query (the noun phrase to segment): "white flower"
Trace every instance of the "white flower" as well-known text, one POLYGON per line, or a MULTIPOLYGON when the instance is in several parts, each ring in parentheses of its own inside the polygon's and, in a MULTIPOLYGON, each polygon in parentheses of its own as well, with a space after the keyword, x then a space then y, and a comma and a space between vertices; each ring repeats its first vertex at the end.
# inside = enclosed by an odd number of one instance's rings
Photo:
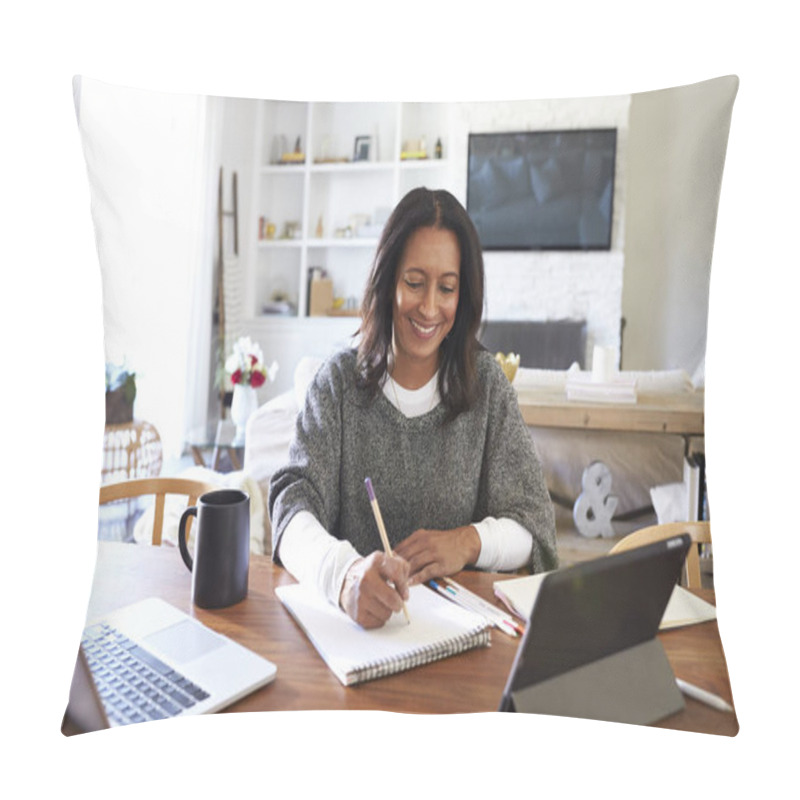
POLYGON ((232 352, 225 361, 225 369, 232 377, 236 372, 240 373, 236 378, 236 382, 252 385, 260 386, 263 380, 254 380, 256 373, 273 382, 278 370, 278 364, 274 360, 269 368, 265 368, 263 354, 259 345, 246 336, 240 338, 234 343, 232 352))
POLYGON ((239 354, 234 352, 229 355, 225 363, 225 368, 227 372, 231 374, 235 372, 236 370, 241 368, 241 360, 239 354))
POLYGON ((250 356, 255 356, 258 362, 263 362, 263 354, 259 345, 251 340, 250 337, 241 337, 234 345, 233 352, 239 354, 242 360, 249 364, 251 361, 250 356))

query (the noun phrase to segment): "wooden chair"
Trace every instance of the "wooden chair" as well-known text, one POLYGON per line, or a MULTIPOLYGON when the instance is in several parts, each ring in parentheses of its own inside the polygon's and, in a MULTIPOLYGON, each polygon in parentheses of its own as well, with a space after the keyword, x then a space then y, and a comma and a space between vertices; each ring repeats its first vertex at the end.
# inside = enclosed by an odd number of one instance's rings
POLYGON ((623 538, 612 547, 608 554, 612 554, 685 533, 689 534, 693 543, 688 552, 684 567, 684 571, 682 583, 688 588, 702 588, 701 583, 699 552, 702 546, 711 543, 710 522, 675 522, 649 526, 636 531, 623 538))
MULTIPOLYGON (((152 535, 152 545, 161 545, 164 517, 164 510, 166 495, 183 495, 187 497, 187 507, 195 504, 200 495, 218 488, 212 484, 192 479, 161 477, 126 480, 102 485, 99 492, 99 505, 126 499, 131 499, 149 495, 155 495, 154 521, 152 535)), ((190 529, 187 525, 187 536, 190 529)))

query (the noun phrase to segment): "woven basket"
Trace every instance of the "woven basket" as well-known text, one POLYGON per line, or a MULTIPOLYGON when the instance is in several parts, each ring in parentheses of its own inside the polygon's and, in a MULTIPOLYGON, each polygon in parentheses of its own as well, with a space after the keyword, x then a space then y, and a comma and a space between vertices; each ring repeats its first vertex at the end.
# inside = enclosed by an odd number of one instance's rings
POLYGON ((101 471, 101 483, 107 483, 134 478, 154 477, 160 475, 163 459, 163 449, 159 434, 155 427, 149 422, 139 420, 120 424, 106 424, 104 436, 103 461, 101 471))

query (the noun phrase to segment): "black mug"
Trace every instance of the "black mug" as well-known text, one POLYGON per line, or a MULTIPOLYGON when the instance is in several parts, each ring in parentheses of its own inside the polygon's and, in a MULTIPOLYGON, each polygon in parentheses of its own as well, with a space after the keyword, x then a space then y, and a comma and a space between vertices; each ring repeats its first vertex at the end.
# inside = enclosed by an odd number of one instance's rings
POLYGON ((204 608, 220 608, 234 604, 244 599, 248 590, 250 501, 249 495, 242 491, 234 489, 224 489, 208 492, 200 496, 196 506, 188 507, 182 514, 179 525, 178 540, 181 557, 192 574, 192 600, 198 606, 204 608), (188 550, 186 539, 186 525, 190 516, 196 516, 195 554, 193 559, 188 550))

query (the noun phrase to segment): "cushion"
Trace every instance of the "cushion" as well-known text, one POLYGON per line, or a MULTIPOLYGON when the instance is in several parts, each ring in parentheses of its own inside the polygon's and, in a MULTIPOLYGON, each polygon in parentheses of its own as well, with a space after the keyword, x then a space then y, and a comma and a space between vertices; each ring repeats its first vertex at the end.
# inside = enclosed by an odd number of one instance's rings
MULTIPOLYGON (((204 421, 205 410, 216 405, 216 367, 212 321, 216 244, 209 209, 216 208, 220 162, 223 166, 223 205, 229 207, 233 171, 239 172, 240 236, 248 236, 241 255, 256 250, 258 219, 265 211, 252 208, 255 156, 249 149, 265 116, 252 100, 140 91, 83 79, 76 96, 102 280, 106 360, 129 365, 139 377, 135 416, 153 421, 162 437, 166 464, 177 463, 190 422, 204 421), (224 102, 232 104, 223 135, 214 114, 224 102), (220 146, 221 154, 207 152, 211 139, 220 146)), ((624 356, 644 380, 687 391, 686 378, 704 358, 707 294, 713 234, 736 78, 725 78, 675 89, 620 97, 591 97, 578 112, 579 101, 514 103, 487 114, 464 103, 455 114, 442 114, 456 125, 508 130, 516 126, 554 127, 573 124, 622 127, 614 197, 615 230, 610 251, 589 254, 537 253, 493 254, 487 261, 487 308, 494 319, 586 319, 591 331, 595 313, 604 312, 613 324, 600 336, 590 331, 589 343, 618 344, 622 316, 626 317, 624 356), (653 315, 648 295, 636 283, 666 276, 678 261, 690 273, 674 283, 682 293, 677 334, 669 328, 678 314, 653 315), (650 333, 656 323, 663 324, 657 333, 675 345, 675 353, 654 367, 650 333), (616 292, 607 302, 593 302, 593 292, 609 287, 616 292), (631 288, 638 302, 622 304, 623 265, 626 294, 631 288), (684 254, 686 242, 696 250, 684 254)), ((214 479, 247 488, 251 495, 253 553, 269 553, 269 523, 263 502, 271 473, 285 460, 298 410, 318 363, 310 349, 281 366, 283 375, 294 375, 293 385, 261 405, 248 422, 244 470, 214 479)), ((484 204, 498 206, 533 190, 539 203, 557 203, 562 178, 553 160, 529 166, 511 157, 483 164, 486 175, 499 176, 484 204)), ((674 440, 657 450, 643 439, 632 449, 616 452, 623 442, 609 441, 607 459, 618 458, 630 473, 668 479, 674 440)), ((589 446, 577 436, 566 445, 559 432, 533 433, 545 461, 567 478, 580 466, 589 446)), ((263 320, 243 319, 244 333, 258 339, 268 364, 290 350, 263 320)), ((369 181, 410 188, 411 181, 438 181, 436 171, 397 168, 394 172, 369 171, 369 181)), ((461 129, 447 144, 456 195, 465 186, 466 137, 461 129)), ((274 294, 299 281, 295 248, 281 246, 274 294)), ((360 291, 362 278, 337 264, 346 248, 338 248, 324 266, 348 283, 348 293, 360 291)), ((381 130, 381 158, 391 152, 394 123, 381 130)), ((617 487, 631 506, 645 501, 637 487, 617 487)), ((317 243, 303 243, 314 266, 328 249, 317 243)), ((516 380, 539 379, 556 382, 561 376, 520 373, 516 380)), ((172 511, 164 539, 174 541, 176 509, 172 511)), ((260 272, 249 285, 257 294, 268 281, 260 272)), ((313 227, 326 200, 313 197, 313 227)), ((673 296, 659 283, 655 303, 673 296)), ((231 245, 232 230, 225 220, 223 246, 231 245)), ((325 218, 326 231, 333 235, 335 220, 325 218)), ((293 118, 284 121, 294 143, 293 118)), ((303 168, 288 166, 285 174, 296 176, 303 168)), ((274 298, 258 295, 255 308, 274 298)), ((335 182, 339 165, 324 177, 335 182)), ((386 206, 387 198, 363 203, 386 206)), ((603 171, 591 163, 592 175, 603 171)))

